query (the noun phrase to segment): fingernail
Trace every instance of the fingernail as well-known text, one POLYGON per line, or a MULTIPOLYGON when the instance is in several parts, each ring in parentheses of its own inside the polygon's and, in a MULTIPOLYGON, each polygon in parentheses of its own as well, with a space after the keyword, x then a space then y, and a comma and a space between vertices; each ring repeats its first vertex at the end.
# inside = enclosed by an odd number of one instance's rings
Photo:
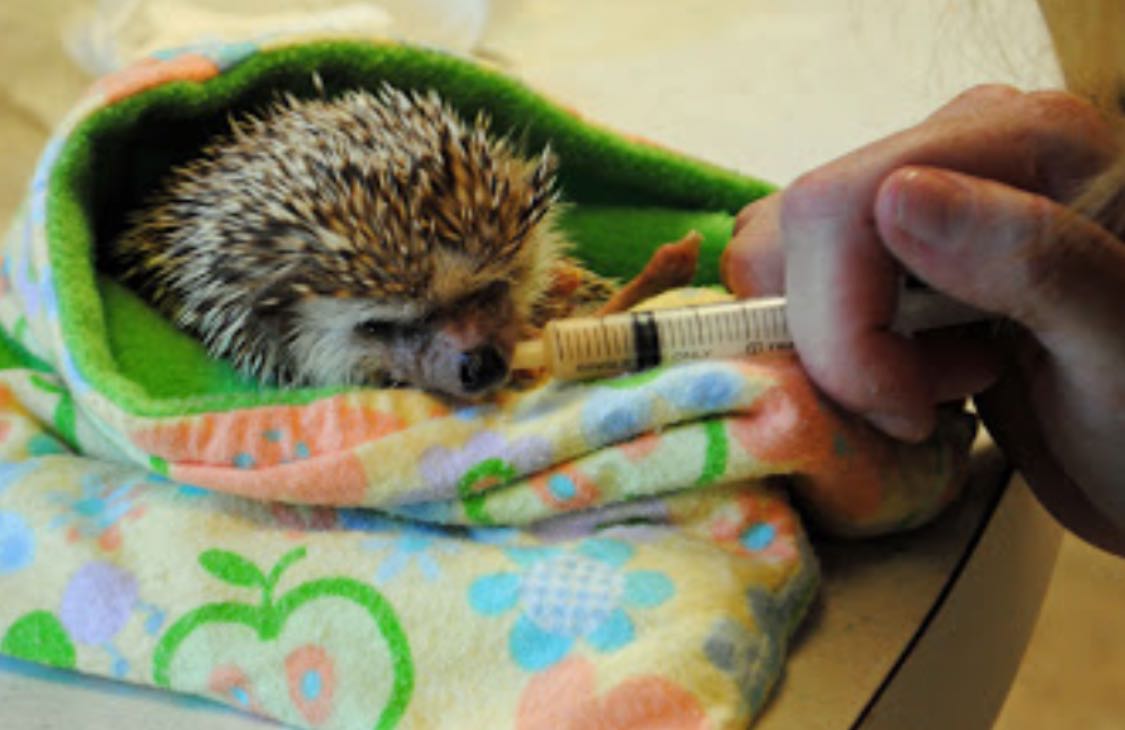
POLYGON ((921 442, 929 436, 932 429, 932 424, 926 421, 908 417, 900 414, 883 412, 870 412, 865 417, 880 430, 897 439, 913 443, 921 442))
POLYGON ((892 189, 896 226, 912 237, 924 243, 939 246, 951 246, 957 242, 965 218, 969 191, 953 176, 937 170, 918 170, 912 169, 902 174, 892 189))

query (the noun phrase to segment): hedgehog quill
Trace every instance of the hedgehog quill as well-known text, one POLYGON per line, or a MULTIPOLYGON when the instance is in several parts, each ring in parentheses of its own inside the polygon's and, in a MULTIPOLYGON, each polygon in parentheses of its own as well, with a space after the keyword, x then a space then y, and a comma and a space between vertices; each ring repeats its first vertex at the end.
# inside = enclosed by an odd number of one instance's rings
POLYGON ((479 399, 507 382, 514 345, 553 317, 623 308, 653 293, 691 281, 698 252, 698 236, 662 247, 639 276, 623 288, 585 268, 567 254, 569 246, 557 229, 556 160, 549 148, 525 159, 508 140, 490 134, 487 117, 466 124, 434 93, 406 92, 385 84, 375 93, 355 90, 334 99, 299 100, 289 95, 262 114, 232 121, 230 131, 209 143, 197 158, 173 170, 110 247, 107 268, 183 329, 196 335, 213 356, 229 359, 238 370, 263 382, 282 386, 409 385, 464 399, 479 399))

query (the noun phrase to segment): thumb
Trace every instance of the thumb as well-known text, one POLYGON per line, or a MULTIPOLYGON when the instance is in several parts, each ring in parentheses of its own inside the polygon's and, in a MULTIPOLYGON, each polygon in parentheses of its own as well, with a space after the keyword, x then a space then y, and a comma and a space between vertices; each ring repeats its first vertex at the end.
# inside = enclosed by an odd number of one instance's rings
POLYGON ((987 180, 935 168, 904 167, 889 175, 880 186, 875 203, 876 226, 887 248, 910 270, 933 287, 961 301, 1017 321, 1032 331, 1049 350, 1104 351, 1108 333, 1117 332, 1125 309, 1125 244, 1091 221, 1074 216, 1068 209, 1046 198, 987 180))

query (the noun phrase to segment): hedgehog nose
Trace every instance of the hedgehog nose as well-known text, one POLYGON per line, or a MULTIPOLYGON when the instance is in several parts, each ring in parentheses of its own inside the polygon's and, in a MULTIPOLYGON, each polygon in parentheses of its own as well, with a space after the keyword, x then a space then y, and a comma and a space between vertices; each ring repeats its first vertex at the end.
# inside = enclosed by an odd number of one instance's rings
POLYGON ((508 369, 507 363, 497 348, 491 345, 484 345, 469 351, 463 352, 460 356, 460 379, 462 385, 468 393, 475 393, 499 382, 507 375, 508 369))

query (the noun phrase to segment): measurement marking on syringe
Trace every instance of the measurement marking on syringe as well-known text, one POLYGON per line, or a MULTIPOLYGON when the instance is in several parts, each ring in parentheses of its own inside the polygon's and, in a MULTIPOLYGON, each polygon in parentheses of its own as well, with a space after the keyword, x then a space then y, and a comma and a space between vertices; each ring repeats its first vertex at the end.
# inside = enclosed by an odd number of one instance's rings
POLYGON ((759 340, 762 334, 762 324, 760 314, 760 310, 754 309, 746 310, 747 327, 752 334, 746 339, 751 340, 759 340))
POLYGON ((743 342, 749 342, 751 338, 751 329, 747 310, 741 310, 735 314, 742 326, 742 334, 741 338, 743 342))
POLYGON ((621 358, 627 356, 628 352, 628 345, 624 330, 618 326, 614 326, 611 330, 614 341, 614 353, 616 357, 621 358))
POLYGON ((754 314, 755 325, 757 337, 756 339, 761 343, 768 339, 770 335, 769 319, 768 314, 765 310, 756 310, 754 314))
POLYGON ((564 345, 564 338, 561 330, 555 329, 553 333, 553 337, 555 348, 555 350, 560 361, 565 361, 566 357, 566 349, 564 345))
POLYGON ((682 319, 674 317, 668 321, 668 330, 670 337, 669 347, 674 350, 678 350, 684 346, 684 334, 682 326, 682 319))

